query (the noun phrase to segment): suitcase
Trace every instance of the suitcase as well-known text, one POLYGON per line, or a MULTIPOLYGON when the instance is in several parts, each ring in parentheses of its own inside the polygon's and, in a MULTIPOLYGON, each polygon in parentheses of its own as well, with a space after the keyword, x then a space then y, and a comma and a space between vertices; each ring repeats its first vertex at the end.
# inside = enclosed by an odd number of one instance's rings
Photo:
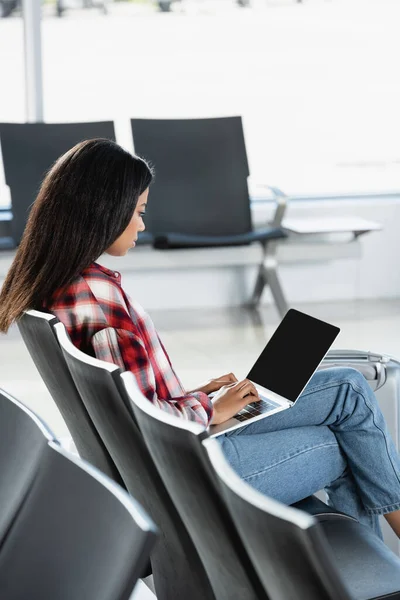
MULTIPOLYGON (((342 367, 348 366, 356 369, 363 374, 376 396, 398 451, 400 444, 400 362, 388 355, 356 350, 335 350, 329 351, 319 368, 342 367)), ((385 543, 400 557, 400 545, 399 540, 388 525, 385 519, 381 516, 381 524, 385 543)))

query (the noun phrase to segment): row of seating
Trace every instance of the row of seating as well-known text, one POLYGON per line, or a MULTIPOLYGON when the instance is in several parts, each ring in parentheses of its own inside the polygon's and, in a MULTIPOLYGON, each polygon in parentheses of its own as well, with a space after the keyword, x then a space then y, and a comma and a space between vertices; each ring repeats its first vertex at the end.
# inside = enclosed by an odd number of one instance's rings
MULTIPOLYGON (((146 216, 146 231, 139 236, 139 243, 152 245, 158 249, 196 248, 234 246, 242 246, 257 242, 261 245, 256 281, 248 303, 255 307, 259 305, 265 286, 269 285, 279 313, 282 317, 287 313, 288 306, 277 272, 277 244, 289 235, 304 235, 304 221, 300 227, 292 219, 283 223, 288 199, 279 188, 263 185, 263 194, 269 193, 275 202, 275 212, 270 221, 260 228, 253 229, 248 185, 249 169, 241 117, 202 119, 131 119, 130 126, 136 152, 150 161, 157 169, 146 216)), ((0 137, 6 182, 11 191, 12 215, 6 210, 0 211, 0 248, 14 248, 21 239, 31 205, 34 200, 44 175, 58 157, 81 140, 97 137, 116 139, 113 122, 52 124, 38 123, 0 123, 0 137)), ((380 227, 376 224, 351 218, 339 220, 332 231, 349 235, 355 239, 362 234, 380 227)), ((332 223, 313 222, 306 235, 317 235, 331 231, 332 223)))
POLYGON ((91 460, 121 483, 141 504, 160 529, 160 537, 151 555, 151 566, 158 600, 182 599, 239 600, 255 599, 284 600, 290 599, 309 600, 400 598, 400 560, 368 529, 349 517, 331 509, 315 497, 306 499, 293 508, 283 506, 260 494, 239 479, 226 462, 216 441, 208 438, 207 433, 199 425, 176 418, 156 408, 142 396, 131 372, 122 373, 116 365, 105 363, 82 353, 71 343, 64 327, 54 316, 30 310, 19 322, 21 334, 42 377, 63 415, 81 455, 91 460))
POLYGON ((156 541, 157 529, 138 504, 113 482, 91 466, 63 450, 48 427, 31 411, 4 391, 0 390, 0 597, 4 600, 24 600, 28 598, 46 600, 128 600, 156 541))
MULTIPOLYGON (((256 305, 268 280, 279 311, 283 316, 288 309, 276 272, 274 240, 286 237, 281 225, 286 207, 286 196, 276 188, 270 188, 277 205, 273 221, 261 229, 253 230, 248 185, 249 171, 241 117, 173 120, 131 119, 131 127, 135 151, 156 166, 156 177, 151 189, 151 201, 146 212, 146 231, 139 236, 139 243, 152 243, 157 249, 238 246, 258 242, 262 244, 263 256, 251 302, 256 305)), ((11 236, 3 236, 3 247, 19 245, 30 209, 45 174, 57 158, 81 140, 99 137, 115 140, 114 124, 110 122, 46 124, 42 123, 0 123, 0 137, 6 182, 11 191, 12 219, 11 236)))

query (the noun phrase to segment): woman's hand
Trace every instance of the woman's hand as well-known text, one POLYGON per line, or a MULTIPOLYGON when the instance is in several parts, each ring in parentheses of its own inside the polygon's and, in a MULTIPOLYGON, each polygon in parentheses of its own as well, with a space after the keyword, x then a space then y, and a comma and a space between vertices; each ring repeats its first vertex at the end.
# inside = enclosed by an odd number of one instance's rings
POLYGON ((222 423, 232 417, 248 404, 252 402, 259 401, 259 395, 253 383, 246 379, 245 380, 222 386, 213 399, 213 406, 214 410, 211 422, 214 425, 222 423))
POLYGON ((187 393, 191 393, 195 391, 200 391, 209 394, 217 391, 221 389, 225 385, 237 382, 237 379, 233 373, 230 373, 214 379, 211 379, 207 381, 199 387, 187 393))

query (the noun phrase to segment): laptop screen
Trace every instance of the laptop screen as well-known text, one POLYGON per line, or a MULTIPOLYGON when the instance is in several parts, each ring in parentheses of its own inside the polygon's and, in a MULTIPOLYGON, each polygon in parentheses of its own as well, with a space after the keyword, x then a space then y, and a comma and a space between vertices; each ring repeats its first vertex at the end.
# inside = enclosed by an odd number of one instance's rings
POLYGON ((247 376, 253 382, 276 393, 293 402, 297 399, 329 349, 339 332, 339 328, 291 308, 276 330, 247 376))

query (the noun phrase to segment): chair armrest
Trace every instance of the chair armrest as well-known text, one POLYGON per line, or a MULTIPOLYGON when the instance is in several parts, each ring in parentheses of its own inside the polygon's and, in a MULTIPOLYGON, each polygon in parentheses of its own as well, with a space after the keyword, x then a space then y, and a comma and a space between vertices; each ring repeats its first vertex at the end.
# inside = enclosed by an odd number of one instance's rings
POLYGON ((269 190, 273 194, 273 199, 276 203, 276 209, 273 217, 271 222, 271 226, 276 227, 281 227, 281 225, 287 209, 288 200, 288 196, 279 188, 275 186, 271 186, 265 183, 261 182, 255 182, 257 187, 261 187, 269 190))

